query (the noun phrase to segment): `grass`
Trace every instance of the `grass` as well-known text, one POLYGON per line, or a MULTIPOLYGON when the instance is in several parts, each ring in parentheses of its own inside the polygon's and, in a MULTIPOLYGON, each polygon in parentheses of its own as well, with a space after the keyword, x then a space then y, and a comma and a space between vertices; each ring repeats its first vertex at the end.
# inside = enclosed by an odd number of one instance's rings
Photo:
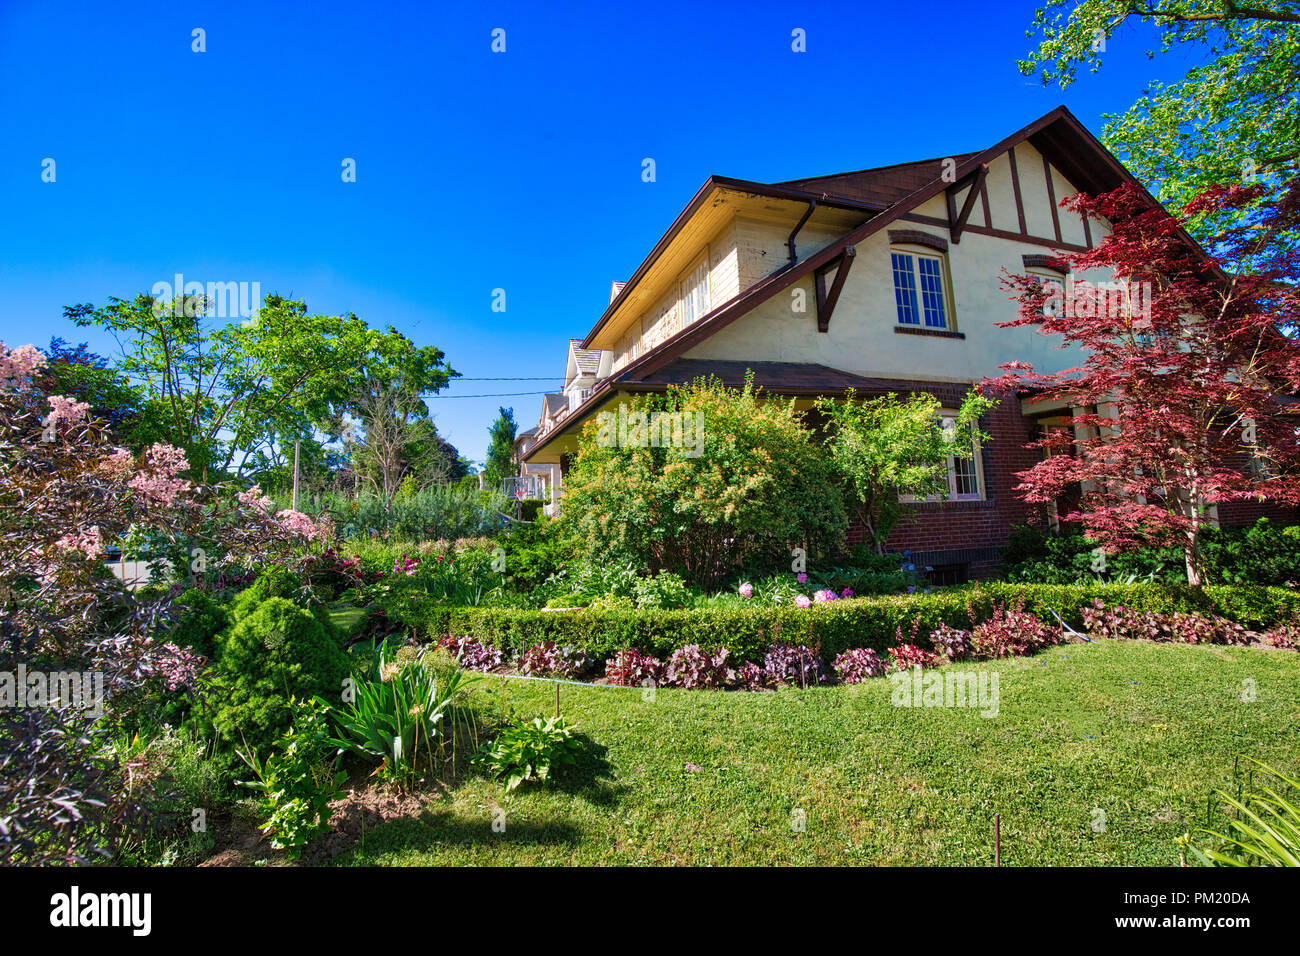
MULTIPOLYGON (((375 829, 336 862, 344 865, 801 864, 986 865, 993 859, 991 816, 1000 811, 1003 865, 1178 865, 1175 837, 1207 821, 1207 800, 1215 786, 1231 790, 1235 755, 1245 752, 1286 772, 1297 769, 1300 654, 1260 649, 1100 642, 1062 646, 1034 657, 976 665, 1000 673, 1000 714, 987 719, 970 709, 893 707, 886 678, 852 686, 761 694, 659 690, 647 701, 639 689, 562 686, 561 708, 585 743, 577 768, 564 768, 549 786, 526 785, 508 796, 500 784, 471 776, 418 817, 394 821, 375 829), (805 832, 795 832, 796 810, 806 817, 805 832), (1253 680, 1256 700, 1240 699, 1253 680), (502 809, 505 832, 492 827, 502 809)), ((499 711, 528 717, 555 711, 552 684, 489 677, 479 689, 499 711)))

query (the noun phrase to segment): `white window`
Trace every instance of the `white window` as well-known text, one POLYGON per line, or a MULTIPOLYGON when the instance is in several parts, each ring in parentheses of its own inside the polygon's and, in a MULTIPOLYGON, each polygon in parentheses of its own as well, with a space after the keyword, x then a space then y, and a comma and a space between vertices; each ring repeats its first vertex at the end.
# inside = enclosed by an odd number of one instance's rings
MULTIPOLYGON (((984 500, 984 486, 979 444, 975 441, 973 425, 970 437, 972 455, 968 457, 949 455, 946 462, 947 495, 934 495, 924 498, 913 495, 900 495, 900 501, 914 503, 926 501, 957 500, 984 500)), ((956 428, 956 411, 943 411, 937 425, 951 435, 956 428)))
POLYGON ((702 255, 698 262, 681 281, 679 287, 681 304, 682 326, 690 325, 709 312, 710 304, 709 275, 707 257, 702 255))
POLYGON ((949 303, 944 259, 941 255, 927 254, 909 250, 891 250, 891 264, 896 302, 897 322, 901 325, 943 330, 951 328, 949 303))

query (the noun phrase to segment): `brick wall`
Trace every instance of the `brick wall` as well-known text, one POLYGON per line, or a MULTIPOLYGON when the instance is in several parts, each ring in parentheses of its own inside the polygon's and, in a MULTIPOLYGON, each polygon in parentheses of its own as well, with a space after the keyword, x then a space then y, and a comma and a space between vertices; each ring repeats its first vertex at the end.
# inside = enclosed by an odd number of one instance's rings
MULTIPOLYGON (((927 502, 905 506, 905 515, 888 538, 887 547, 893 551, 911 550, 918 562, 932 565, 965 564, 971 578, 989 577, 1000 565, 998 550, 1005 543, 1012 525, 1046 522, 1044 506, 1026 504, 1014 491, 1016 472, 1026 470, 1038 460, 1040 452, 1022 447, 1033 439, 1033 423, 1021 416, 1018 398, 1006 395, 979 425, 991 438, 981 449, 986 500, 927 502)), ((890 388, 902 394, 914 391, 930 392, 947 408, 958 408, 969 387, 960 384, 913 381, 890 383, 890 388)), ((861 543, 866 538, 863 526, 855 524, 848 533, 849 544, 861 543)))

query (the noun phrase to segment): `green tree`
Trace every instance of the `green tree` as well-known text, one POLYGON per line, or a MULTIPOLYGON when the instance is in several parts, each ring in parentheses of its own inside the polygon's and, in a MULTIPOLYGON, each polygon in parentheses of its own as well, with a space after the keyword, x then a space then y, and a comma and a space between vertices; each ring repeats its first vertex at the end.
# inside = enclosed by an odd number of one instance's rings
MULTIPOLYGON (((1039 74, 1044 84, 1071 85, 1081 68, 1097 72, 1107 54, 1106 47, 1127 38, 1116 35, 1129 22, 1144 22, 1156 31, 1160 53, 1201 59, 1178 81, 1168 84, 1154 82, 1123 115, 1110 115, 1102 138, 1136 176, 1153 186, 1162 202, 1177 209, 1210 185, 1265 179, 1278 182, 1291 178, 1300 160, 1300 4, 1289 0, 1263 0, 1241 5, 1229 0, 1050 0, 1036 12, 1029 36, 1039 38, 1039 46, 1017 65, 1025 75, 1039 74)), ((1197 239, 1210 245, 1224 227, 1251 215, 1252 210, 1205 212, 1190 218, 1186 226, 1197 239)))
POLYGON ((376 330, 355 315, 327 316, 309 314, 303 302, 268 294, 255 318, 212 327, 205 321, 211 309, 201 294, 166 302, 141 294, 130 300, 111 298, 104 308, 83 304, 65 308, 65 315, 78 325, 102 327, 116 338, 121 354, 117 367, 159 413, 167 441, 185 450, 197 473, 236 471, 239 475, 275 466, 275 448, 317 429, 334 436, 345 414, 353 410, 359 384, 367 378, 397 381, 421 393, 437 392, 455 375, 439 348, 419 347, 395 329, 376 330))
POLYGON ((988 439, 974 427, 978 421, 996 402, 970 391, 954 418, 943 418, 939 401, 928 393, 917 393, 902 401, 893 393, 876 399, 859 401, 851 388, 843 400, 819 399, 816 407, 825 416, 829 450, 834 466, 844 481, 851 508, 870 536, 878 554, 883 552, 884 544, 903 513, 902 494, 923 497, 948 494, 947 467, 949 458, 968 459, 974 455, 974 442, 988 439))
POLYGON ((787 565, 794 547, 804 548, 811 562, 840 546, 847 524, 842 497, 827 453, 790 402, 764 398, 753 388, 751 375, 742 389, 730 389, 714 378, 671 389, 666 395, 637 397, 614 418, 597 416, 582 430, 576 459, 565 479, 563 523, 567 538, 592 561, 631 560, 649 571, 671 570, 704 587, 714 587, 733 569, 747 562, 787 565), (680 416, 664 438, 664 414, 680 416), (658 445, 651 444, 653 431, 659 435, 658 445))
POLYGON ((514 474, 514 443, 517 432, 517 427, 512 409, 500 407, 499 416, 489 429, 490 440, 484 470, 487 487, 499 490, 501 480, 514 474))

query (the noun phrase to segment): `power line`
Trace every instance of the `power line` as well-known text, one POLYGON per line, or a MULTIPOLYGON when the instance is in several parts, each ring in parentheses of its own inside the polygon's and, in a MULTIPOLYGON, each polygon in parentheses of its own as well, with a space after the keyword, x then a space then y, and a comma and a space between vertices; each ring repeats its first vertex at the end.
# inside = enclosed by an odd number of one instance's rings
POLYGON ((524 396, 539 395, 550 394, 545 390, 540 391, 512 393, 494 393, 470 395, 431 395, 430 398, 450 398, 454 399, 475 398, 519 397, 524 396))
POLYGON ((545 377, 484 377, 480 378, 474 377, 457 377, 451 381, 560 381, 563 376, 547 376, 545 377))

